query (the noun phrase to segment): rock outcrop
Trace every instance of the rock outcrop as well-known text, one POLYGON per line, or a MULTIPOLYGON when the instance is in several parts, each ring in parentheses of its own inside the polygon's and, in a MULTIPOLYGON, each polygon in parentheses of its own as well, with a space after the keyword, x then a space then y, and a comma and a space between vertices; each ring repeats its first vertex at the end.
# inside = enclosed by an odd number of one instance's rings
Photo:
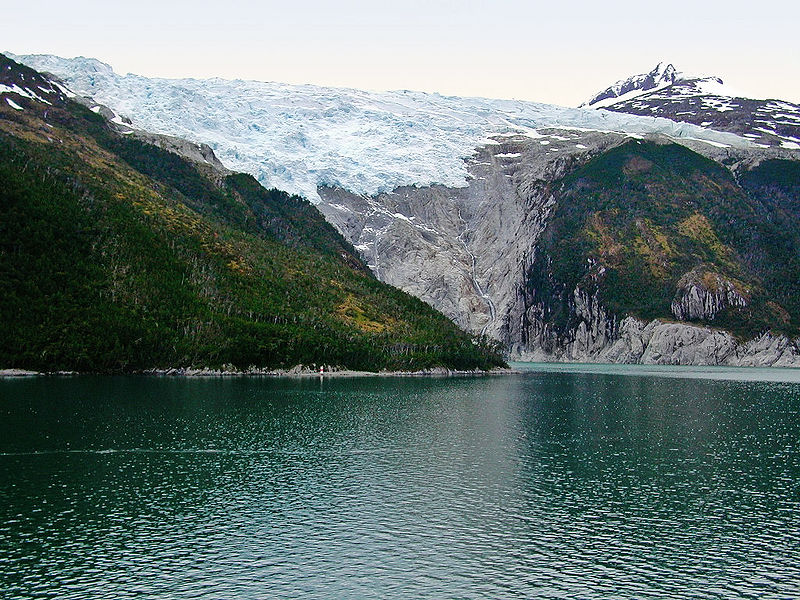
POLYGON ((579 324, 568 335, 562 346, 540 346, 533 350, 516 349, 512 356, 520 360, 540 362, 584 362, 667 365, 791 367, 800 367, 800 341, 767 332, 752 340, 741 342, 726 332, 694 325, 656 320, 646 323, 633 317, 627 317, 619 323, 595 302, 586 302, 586 294, 576 289, 575 296, 581 298, 582 312, 579 324))
POLYGON ((679 280, 676 295, 671 305, 671 311, 675 318, 682 321, 702 320, 713 321, 716 315, 726 309, 732 307, 745 308, 748 304, 748 290, 742 283, 722 276, 702 267, 698 267, 687 273, 679 280))

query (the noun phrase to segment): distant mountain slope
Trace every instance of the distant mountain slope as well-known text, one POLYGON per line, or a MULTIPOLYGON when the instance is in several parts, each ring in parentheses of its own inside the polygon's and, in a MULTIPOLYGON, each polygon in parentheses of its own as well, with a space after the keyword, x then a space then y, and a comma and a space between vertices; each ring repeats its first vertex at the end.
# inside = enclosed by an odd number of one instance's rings
POLYGON ((502 359, 421 301, 375 280, 353 249, 306 200, 275 190, 265 190, 249 175, 224 173, 115 131, 102 116, 71 100, 69 90, 0 54, 0 366, 50 370, 126 371, 159 367, 290 367, 297 364, 324 364, 358 369, 485 368, 502 363, 502 359))
POLYGON ((671 65, 660 63, 653 71, 618 82, 594 96, 582 106, 636 115, 668 118, 674 121, 690 123, 717 130, 735 133, 764 146, 798 150, 800 146, 800 105, 780 100, 765 100, 746 98, 728 86, 718 77, 699 77, 680 73, 671 65))

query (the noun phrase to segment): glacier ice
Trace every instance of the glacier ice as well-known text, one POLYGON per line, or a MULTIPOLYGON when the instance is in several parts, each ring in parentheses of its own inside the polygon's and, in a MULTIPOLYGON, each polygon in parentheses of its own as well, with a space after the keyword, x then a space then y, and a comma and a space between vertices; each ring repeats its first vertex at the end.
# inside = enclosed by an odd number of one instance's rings
POLYGON ((442 184, 453 188, 467 185, 466 159, 491 136, 511 132, 534 134, 537 128, 570 128, 638 134, 660 133, 675 138, 694 138, 732 146, 749 146, 753 143, 738 136, 659 118, 643 117, 592 109, 576 109, 525 101, 454 97, 411 91, 376 92, 315 86, 218 79, 165 79, 116 74, 108 64, 85 58, 66 59, 50 55, 10 56, 40 71, 52 73, 64 81, 73 92, 87 96, 130 119, 135 128, 175 136, 210 145, 226 167, 253 174, 262 184, 305 196, 318 203, 317 186, 338 186, 357 194, 372 195, 406 185, 442 184))

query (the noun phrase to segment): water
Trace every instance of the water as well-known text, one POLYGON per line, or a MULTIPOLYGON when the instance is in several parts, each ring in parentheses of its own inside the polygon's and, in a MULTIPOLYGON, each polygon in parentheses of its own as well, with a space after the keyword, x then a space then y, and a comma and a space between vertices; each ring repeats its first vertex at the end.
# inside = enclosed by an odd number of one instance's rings
POLYGON ((86 377, 0 381, 0 597, 78 599, 172 598, 800 598, 800 372, 786 371, 563 366, 511 376, 453 379, 184 379, 86 377))

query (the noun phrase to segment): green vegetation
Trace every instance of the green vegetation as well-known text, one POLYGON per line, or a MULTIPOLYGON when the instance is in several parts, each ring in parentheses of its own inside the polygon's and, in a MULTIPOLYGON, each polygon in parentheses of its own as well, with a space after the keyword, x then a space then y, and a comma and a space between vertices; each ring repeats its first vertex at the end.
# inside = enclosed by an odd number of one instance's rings
POLYGON ((797 163, 786 161, 779 165, 763 163, 761 168, 745 174, 741 186, 724 167, 679 145, 629 141, 597 157, 554 184, 553 191, 559 199, 544 236, 540 252, 532 268, 529 283, 537 301, 546 303, 552 323, 561 331, 571 328, 570 295, 577 285, 592 295, 596 290, 603 305, 619 316, 633 315, 643 319, 673 319, 670 308, 681 277, 698 268, 702 281, 713 287, 718 277, 729 281, 750 300, 746 308, 730 307, 716 316, 713 323, 745 338, 769 328, 796 336, 800 331, 800 241, 798 237, 798 192, 797 163))
POLYGON ((0 106, 0 366, 45 370, 120 372, 163 367, 283 367, 324 364, 363 370, 428 368, 438 366, 460 369, 489 368, 505 364, 494 345, 469 336, 425 303, 374 279, 350 245, 304 199, 261 187, 251 176, 236 174, 223 176, 162 149, 110 131, 104 119, 70 100, 49 106, 20 97, 23 112, 0 106))

